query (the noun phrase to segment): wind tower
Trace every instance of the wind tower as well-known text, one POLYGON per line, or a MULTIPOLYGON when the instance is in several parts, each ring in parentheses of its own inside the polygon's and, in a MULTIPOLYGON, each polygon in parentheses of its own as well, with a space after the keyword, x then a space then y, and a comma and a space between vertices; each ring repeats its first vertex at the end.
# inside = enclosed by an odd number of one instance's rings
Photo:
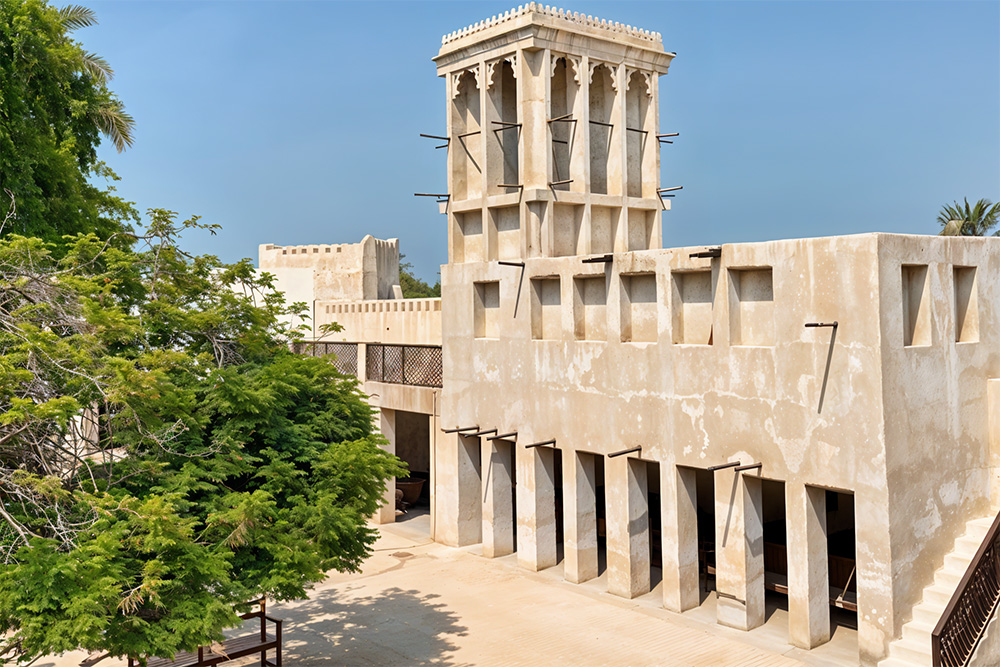
POLYGON ((663 51, 661 34, 533 3, 528 4, 443 37, 441 50, 435 59, 439 75, 447 80, 448 197, 442 208, 448 215, 449 264, 457 264, 654 249, 661 248, 660 212, 669 208, 659 190, 658 77, 666 73, 674 54, 663 51))

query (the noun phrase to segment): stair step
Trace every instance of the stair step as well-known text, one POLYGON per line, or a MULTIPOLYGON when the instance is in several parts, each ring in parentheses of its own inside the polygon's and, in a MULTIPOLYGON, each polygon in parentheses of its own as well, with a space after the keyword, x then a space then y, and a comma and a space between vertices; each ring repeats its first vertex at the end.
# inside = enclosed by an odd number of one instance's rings
POLYGON ((903 630, 902 637, 913 641, 918 645, 926 644, 929 651, 931 631, 933 631, 935 624, 913 620, 904 625, 903 630))
POLYGON ((944 611, 944 605, 939 606, 922 603, 914 607, 912 621, 924 624, 930 624, 932 627, 936 625, 944 611))
POLYGON ((960 572, 964 575, 971 563, 972 557, 974 554, 967 555, 955 552, 953 552, 945 556, 944 565, 945 568, 960 572))
POLYGON ((983 539, 982 537, 977 538, 970 536, 962 536, 956 541, 955 548, 953 553, 959 553, 967 556, 971 559, 978 550, 982 543, 983 539))
POLYGON ((954 588, 949 588, 936 583, 926 588, 924 592, 923 601, 941 609, 942 613, 950 600, 954 592, 954 588))
POLYGON ((948 569, 941 569, 936 572, 934 580, 934 583, 941 585, 954 591, 957 587, 964 573, 956 570, 948 569))
POLYGON ((983 517, 985 518, 976 519, 969 522, 968 521, 968 525, 982 526, 987 529, 992 526, 992 524, 996 517, 983 517))
POLYGON ((904 636, 890 645, 890 657, 895 657, 909 660, 918 664, 929 665, 931 661, 930 659, 931 647, 929 641, 925 644, 904 636))
POLYGON ((916 661, 895 657, 889 657, 878 663, 878 667, 926 667, 927 663, 924 661, 916 661))

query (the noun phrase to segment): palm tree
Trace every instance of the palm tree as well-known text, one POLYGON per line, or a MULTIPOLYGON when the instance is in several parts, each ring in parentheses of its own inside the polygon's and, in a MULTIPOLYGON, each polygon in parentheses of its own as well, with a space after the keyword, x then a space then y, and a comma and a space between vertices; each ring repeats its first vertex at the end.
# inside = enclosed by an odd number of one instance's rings
MULTIPOLYGON (((131 147, 133 142, 134 120, 132 116, 125 112, 124 106, 117 98, 111 97, 98 107, 91 109, 90 118, 98 130, 112 141, 119 153, 123 152, 126 147, 131 147)), ((97 24, 96 14, 89 8, 77 5, 70 5, 58 10, 61 23, 67 32, 90 26, 97 24)), ((105 59, 95 54, 79 49, 80 64, 87 73, 102 86, 106 85, 115 74, 105 59)))
MULTIPOLYGON (((971 206, 966 198, 963 205, 956 201, 951 205, 943 206, 937 218, 937 222, 943 227, 939 235, 950 236, 987 236, 1000 221, 1000 203, 995 204, 988 199, 981 199, 971 206)), ((992 232, 992 236, 1000 236, 1000 231, 992 232)))

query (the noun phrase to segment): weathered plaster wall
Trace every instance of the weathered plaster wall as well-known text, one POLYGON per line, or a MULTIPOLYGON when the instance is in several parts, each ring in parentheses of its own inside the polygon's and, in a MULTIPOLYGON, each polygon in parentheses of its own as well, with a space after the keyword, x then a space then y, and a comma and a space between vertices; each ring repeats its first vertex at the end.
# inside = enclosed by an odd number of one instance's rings
POLYGON ((888 473, 888 522, 891 538, 892 588, 896 608, 903 611, 893 620, 896 633, 909 617, 908 611, 918 600, 969 520, 990 514, 990 485, 997 466, 991 458, 987 380, 1000 377, 1000 327, 996 307, 1000 300, 1000 241, 990 238, 961 238, 879 235, 880 324, 882 332, 882 366, 885 413, 886 466, 888 473), (974 311, 965 313, 964 325, 978 324, 974 341, 965 330, 965 342, 958 342, 956 308, 965 298, 956 292, 955 267, 976 267, 974 311), (919 344, 906 346, 904 299, 911 310, 920 307, 913 319, 923 318, 929 329, 917 335, 919 344), (927 267, 919 296, 903 284, 904 266, 927 267))
POLYGON ((360 243, 354 244, 291 246, 261 245, 259 249, 259 270, 276 275, 278 289, 286 293, 288 301, 304 301, 311 306, 314 300, 326 301, 341 300, 386 299, 397 298, 393 288, 398 285, 399 271, 399 239, 382 240, 366 235, 360 243))
POLYGON ((317 328, 334 321, 343 327, 342 331, 319 336, 321 340, 328 341, 377 342, 395 344, 410 344, 441 345, 441 300, 437 298, 423 299, 401 299, 366 301, 332 302, 317 302, 315 321, 317 328))
MULTIPOLYGON (((745 463, 762 462, 764 478, 855 492, 860 518, 858 528, 859 602, 877 613, 867 621, 877 634, 867 640, 877 654, 893 627, 889 564, 888 519, 881 402, 877 235, 856 236, 724 246, 721 259, 690 258, 693 248, 618 254, 610 264, 584 264, 581 257, 528 259, 518 304, 519 270, 492 264, 452 264, 443 268, 444 360, 443 422, 446 427, 470 425, 518 432, 519 443, 556 438, 560 449, 605 454, 641 444, 643 459, 703 469, 735 458, 745 463), (622 343, 623 276, 655 274, 655 342, 622 343), (701 329, 710 317, 710 344, 674 344, 676 316, 685 306, 674 282, 705 269, 710 271, 710 313, 693 311, 701 329), (576 340, 588 333, 577 324, 587 304, 573 291, 584 277, 602 278, 607 289, 600 340, 576 340), (531 300, 530 279, 543 276, 560 280, 559 333, 544 325, 545 339, 532 339, 532 318, 544 311, 540 299, 531 300), (498 335, 494 338, 475 338, 475 284, 499 282, 498 335), (771 268, 771 304, 760 284, 747 291, 746 274, 771 268), (734 334, 771 343, 763 345, 733 345, 734 334), (841 322, 839 329, 804 327, 806 322, 841 322)), ((552 317, 551 297, 544 317, 552 317)))

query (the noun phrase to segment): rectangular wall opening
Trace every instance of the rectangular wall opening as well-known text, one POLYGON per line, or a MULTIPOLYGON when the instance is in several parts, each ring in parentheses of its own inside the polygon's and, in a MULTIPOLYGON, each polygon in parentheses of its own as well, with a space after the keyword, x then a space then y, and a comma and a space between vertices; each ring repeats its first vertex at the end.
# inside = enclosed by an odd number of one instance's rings
POLYGON ((533 339, 551 339, 556 340, 562 338, 561 285, 559 277, 546 277, 531 279, 531 330, 533 339))
POLYGON ((658 335, 658 307, 656 277, 654 273, 622 275, 621 311, 621 342, 656 342, 658 335))
POLYGON ((499 290, 500 282, 480 282, 474 284, 474 317, 475 337, 480 338, 497 338, 499 334, 499 307, 500 303, 499 290))
POLYGON ((411 520, 429 514, 430 504, 430 416, 426 414, 395 410, 395 435, 396 455, 408 465, 409 473, 406 478, 396 478, 397 508, 403 511, 402 516, 397 516, 397 521, 411 520))
POLYGON ((784 483, 779 481, 760 479, 762 510, 764 561, 765 619, 770 617, 776 609, 788 610, 788 577, 786 511, 784 483))
POLYGON ((928 293, 928 265, 903 265, 901 269, 903 294, 902 299, 904 334, 904 346, 922 346, 931 345, 930 297, 928 293))
POLYGON ((521 255, 520 212, 518 206, 489 208, 490 226, 490 232, 493 237, 492 250, 490 260, 508 260, 519 259, 521 255))
POLYGON ((553 477, 555 505, 556 564, 562 563, 565 555, 565 527, 564 523, 565 509, 563 484, 564 476, 562 451, 553 449, 553 477))
MULTIPOLYGON (((629 75, 627 83, 626 103, 627 179, 627 195, 634 197, 643 197, 643 171, 644 153, 650 145, 650 140, 657 141, 645 130, 651 101, 651 92, 642 73, 635 71, 629 75)), ((652 196, 648 191, 644 196, 652 196)))
POLYGON ((569 256, 587 254, 584 246, 583 223, 584 205, 553 204, 553 221, 554 227, 553 231, 555 256, 569 256))
POLYGON ((750 269, 729 269, 729 286, 730 341, 732 345, 765 346, 773 346, 775 341, 774 302, 772 271, 771 267, 750 269))
POLYGON ((672 277, 673 290, 672 309, 672 330, 673 344, 713 345, 713 312, 714 290, 711 270, 688 272, 673 272, 672 277))
POLYGON ((831 605, 831 635, 835 634, 838 627, 857 629, 857 583, 856 560, 856 527, 854 495, 852 493, 827 490, 826 495, 826 514, 829 578, 831 605))
MULTIPOLYGON (((548 123, 552 145, 552 169, 551 182, 559 182, 574 179, 574 170, 572 166, 578 119, 565 117, 574 115, 574 105, 580 85, 575 80, 579 75, 572 70, 578 65, 571 65, 566 57, 556 59, 551 77, 550 118, 559 120, 548 123)), ((558 187, 582 191, 585 184, 575 181, 558 187)))
POLYGON ((954 280, 955 328, 956 342, 977 342, 979 338, 979 328, 977 287, 976 278, 977 274, 976 267, 965 267, 955 266, 953 276, 954 280))
POLYGON ((484 261, 484 251, 485 247, 483 235, 482 216, 481 210, 453 214, 456 225, 454 239, 453 261, 459 263, 484 261))
POLYGON ((512 62, 508 60, 502 60, 486 68, 492 75, 487 85, 491 121, 489 127, 485 128, 487 133, 487 171, 489 183, 488 194, 492 195, 518 191, 514 186, 519 185, 519 143, 521 128, 517 123, 518 111, 516 82, 512 62))
POLYGON ((589 92, 589 101, 590 125, 589 129, 590 149, 590 191, 596 194, 621 194, 620 183, 609 177, 609 163, 614 152, 614 142, 619 139, 612 124, 612 118, 616 97, 615 87, 613 83, 614 74, 610 67, 599 63, 592 71, 589 92))
POLYGON ((607 571, 607 522, 605 468, 605 457, 601 455, 592 455, 594 460, 596 499, 597 554, 597 573, 599 577, 607 571))
POLYGON ((482 145, 480 92, 476 77, 472 71, 462 73, 456 85, 451 106, 453 134, 449 143, 449 154, 452 166, 451 193, 454 200, 459 201, 480 197, 482 189, 482 145))
POLYGON ((627 250, 632 251, 654 249, 655 245, 656 227, 659 223, 659 214, 655 211, 640 209, 628 209, 628 237, 627 250))
POLYGON ((597 254, 613 253, 621 249, 618 241, 621 213, 622 209, 617 207, 591 206, 591 247, 590 252, 597 254))
POLYGON ((700 588, 700 604, 706 600, 710 591, 716 590, 716 539, 715 516, 715 490, 714 473, 704 469, 696 469, 696 504, 699 578, 703 583, 700 588))
POLYGON ((584 340, 607 341, 606 324, 607 320, 606 311, 607 293, 605 276, 594 277, 580 277, 574 278, 574 335, 577 340, 584 340))
POLYGON ((483 514, 482 491, 482 449, 480 437, 465 437, 460 434, 458 438, 458 463, 457 467, 459 522, 458 520, 459 546, 482 543, 482 524, 483 514))
POLYGON ((648 522, 650 557, 650 590, 654 591, 662 581, 662 569, 663 565, 662 550, 662 496, 660 490, 660 480, 659 463, 648 460, 645 464, 647 468, 647 484, 648 522))

